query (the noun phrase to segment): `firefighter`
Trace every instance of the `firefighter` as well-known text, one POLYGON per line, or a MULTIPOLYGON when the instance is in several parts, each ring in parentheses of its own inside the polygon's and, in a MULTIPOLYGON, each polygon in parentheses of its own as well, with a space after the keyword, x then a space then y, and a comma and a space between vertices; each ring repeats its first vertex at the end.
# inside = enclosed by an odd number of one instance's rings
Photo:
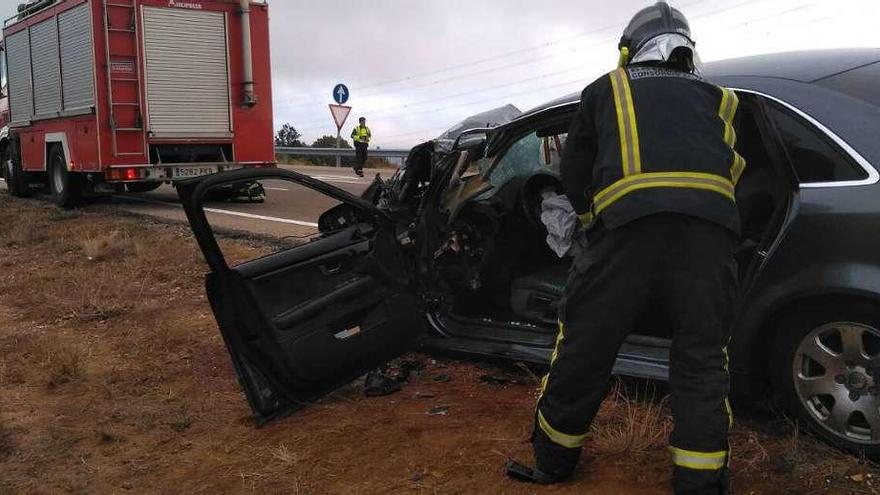
POLYGON ((363 169, 367 159, 367 151, 370 139, 371 139, 371 131, 366 125, 366 121, 365 117, 359 117, 359 125, 353 129, 351 135, 356 151, 356 162, 354 166, 354 170, 357 175, 362 177, 364 176, 363 169))
POLYGON ((670 355, 671 408, 675 420, 669 448, 673 465, 673 487, 676 493, 701 494, 726 493, 729 452, 727 436, 733 420, 728 398, 727 346, 737 288, 737 272, 733 252, 741 226, 733 192, 746 163, 734 149, 738 96, 703 80, 695 66, 698 62, 686 17, 662 1, 637 13, 623 32, 619 68, 595 81, 583 91, 580 106, 570 126, 561 166, 563 188, 585 227, 581 239, 586 248, 574 261, 559 312, 559 331, 549 373, 542 382, 532 440, 536 462, 534 469, 511 459, 506 473, 517 480, 546 484, 561 481, 572 475, 591 424, 610 386, 612 369, 619 348, 645 306, 661 302, 672 323, 673 337, 670 355))

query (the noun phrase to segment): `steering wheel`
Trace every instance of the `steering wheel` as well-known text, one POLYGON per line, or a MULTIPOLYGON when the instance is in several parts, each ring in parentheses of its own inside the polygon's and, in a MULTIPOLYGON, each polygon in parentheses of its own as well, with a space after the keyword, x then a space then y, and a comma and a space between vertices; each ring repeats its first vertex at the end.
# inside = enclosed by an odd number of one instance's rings
POLYGON ((542 206, 545 192, 551 192, 557 194, 563 194, 561 180, 553 174, 540 172, 531 176, 523 182, 520 191, 519 202, 525 217, 531 226, 540 230, 546 230, 541 220, 542 206))

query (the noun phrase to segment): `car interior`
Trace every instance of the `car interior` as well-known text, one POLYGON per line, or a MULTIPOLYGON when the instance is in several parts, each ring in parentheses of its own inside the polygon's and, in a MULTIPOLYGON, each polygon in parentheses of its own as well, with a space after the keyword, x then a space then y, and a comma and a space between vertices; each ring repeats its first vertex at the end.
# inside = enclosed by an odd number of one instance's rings
MULTIPOLYGON (((560 152, 564 146, 568 119, 553 119, 555 123, 527 129, 507 147, 491 157, 472 162, 463 175, 462 182, 481 183, 486 187, 469 186, 476 193, 454 212, 450 212, 449 227, 433 254, 433 263, 440 280, 451 297, 439 318, 451 336, 495 339, 527 345, 552 345, 557 329, 557 306, 563 293, 572 259, 569 255, 561 258, 547 245, 548 232, 541 219, 543 200, 562 193, 559 171, 560 152)), ((747 282, 763 258, 758 254, 767 248, 776 237, 788 212, 793 189, 780 164, 785 160, 756 100, 750 95, 742 95, 737 150, 747 161, 747 168, 737 187, 737 199, 742 219, 742 235, 736 254, 742 282, 747 282)), ((668 346, 671 330, 668 319, 660 310, 650 309, 640 317, 632 338, 658 346, 668 346)))

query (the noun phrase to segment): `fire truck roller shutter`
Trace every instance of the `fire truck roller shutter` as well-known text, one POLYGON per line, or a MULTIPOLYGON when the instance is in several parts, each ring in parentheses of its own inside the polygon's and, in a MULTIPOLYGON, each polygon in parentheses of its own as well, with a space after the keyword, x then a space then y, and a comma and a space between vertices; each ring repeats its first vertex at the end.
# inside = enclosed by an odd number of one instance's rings
POLYGON ((85 4, 59 14, 58 19, 61 56, 61 69, 63 90, 64 110, 68 111, 88 109, 95 105, 94 75, 94 66, 89 5, 85 4))
POLYGON ((147 86, 147 100, 150 132, 156 137, 227 137, 231 135, 229 66, 227 58, 227 38, 226 19, 224 13, 193 10, 143 7, 147 86))
POLYGON ((33 62, 34 113, 36 118, 49 117, 56 117, 61 110, 61 95, 60 72, 58 36, 56 20, 54 17, 30 27, 31 58, 33 62))
POLYGON ((11 119, 12 123, 27 123, 33 118, 33 101, 31 83, 31 70, 30 43, 28 29, 11 35, 6 38, 6 50, 11 119))

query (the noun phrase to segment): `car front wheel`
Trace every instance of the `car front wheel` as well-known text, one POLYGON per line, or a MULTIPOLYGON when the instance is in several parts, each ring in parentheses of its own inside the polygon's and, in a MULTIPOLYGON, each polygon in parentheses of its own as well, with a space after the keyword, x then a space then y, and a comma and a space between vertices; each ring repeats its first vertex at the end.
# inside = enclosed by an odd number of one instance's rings
POLYGON ((785 407, 799 422, 831 443, 856 454, 863 454, 874 460, 880 458, 880 307, 867 303, 844 304, 812 307, 796 313, 783 321, 782 330, 777 340, 775 358, 773 364, 776 389, 785 407))

